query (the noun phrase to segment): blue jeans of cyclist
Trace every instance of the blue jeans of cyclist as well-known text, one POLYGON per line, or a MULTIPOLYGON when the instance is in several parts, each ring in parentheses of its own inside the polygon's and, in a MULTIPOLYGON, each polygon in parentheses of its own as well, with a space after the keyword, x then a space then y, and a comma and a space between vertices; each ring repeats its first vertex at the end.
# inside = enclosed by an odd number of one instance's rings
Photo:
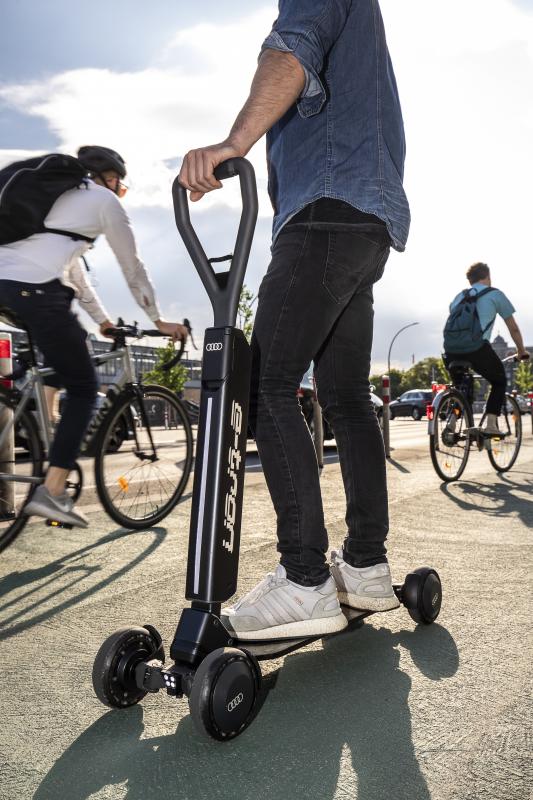
POLYGON ((93 412, 98 386, 97 376, 86 343, 87 334, 70 308, 74 292, 57 280, 41 284, 28 284, 14 281, 0 280, 0 301, 17 315, 28 330, 35 344, 44 356, 47 366, 53 367, 57 374, 58 384, 66 388, 67 394, 63 412, 49 454, 49 465, 69 470, 76 460, 82 439, 93 412))
POLYGON ((261 285, 252 341, 253 362, 250 421, 277 516, 278 549, 289 579, 306 586, 319 585, 330 575, 325 556, 328 547, 316 457, 312 440, 296 396, 302 376, 314 360, 319 402, 336 438, 347 503, 346 520, 348 531, 344 544, 345 559, 354 566, 367 566, 386 561, 385 541, 388 530, 388 507, 383 439, 371 400, 368 382, 373 331, 373 284, 381 277, 389 252, 390 241, 384 225, 376 218, 361 214, 362 225, 317 223, 300 214, 282 230, 273 247, 271 263, 261 285))

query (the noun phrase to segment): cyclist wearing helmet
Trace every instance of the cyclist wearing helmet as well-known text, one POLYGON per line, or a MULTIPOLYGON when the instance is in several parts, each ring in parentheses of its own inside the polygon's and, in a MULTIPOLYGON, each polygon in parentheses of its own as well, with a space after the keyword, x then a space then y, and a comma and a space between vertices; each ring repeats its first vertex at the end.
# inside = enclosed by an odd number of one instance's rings
MULTIPOLYGON (((65 489, 67 476, 75 461, 87 425, 91 417, 98 385, 96 374, 86 344, 86 333, 70 309, 75 290, 70 283, 83 293, 71 270, 65 283, 65 270, 91 246, 89 242, 50 232, 41 232, 14 243, 0 246, 0 295, 3 304, 11 309, 28 329, 48 364, 53 367, 67 391, 65 407, 50 450, 49 467, 44 484, 37 488, 25 512, 84 527, 88 524, 86 517, 74 509, 65 489)), ((135 300, 159 330, 175 339, 187 337, 186 327, 162 319, 151 281, 137 253, 136 243, 129 219, 119 200, 125 193, 126 166, 122 157, 111 149, 99 146, 84 146, 78 152, 78 158, 89 174, 79 187, 67 191, 56 200, 45 220, 45 227, 93 238, 104 234, 117 259, 135 300)), ((100 331, 113 325, 109 319, 100 319, 100 331)))

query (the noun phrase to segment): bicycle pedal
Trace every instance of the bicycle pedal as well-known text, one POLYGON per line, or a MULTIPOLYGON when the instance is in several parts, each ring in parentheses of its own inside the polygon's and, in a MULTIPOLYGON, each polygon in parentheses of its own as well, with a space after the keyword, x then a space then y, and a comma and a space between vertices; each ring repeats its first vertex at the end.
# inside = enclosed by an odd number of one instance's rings
POLYGON ((72 524, 66 523, 56 520, 51 519, 47 519, 46 524, 48 527, 61 528, 69 530, 73 529, 74 526, 72 524))

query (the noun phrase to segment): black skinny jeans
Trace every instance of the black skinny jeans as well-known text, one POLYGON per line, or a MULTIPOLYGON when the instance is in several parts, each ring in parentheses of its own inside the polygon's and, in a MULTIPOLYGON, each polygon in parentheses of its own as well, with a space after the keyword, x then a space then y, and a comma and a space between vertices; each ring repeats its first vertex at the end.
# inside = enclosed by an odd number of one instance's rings
POLYGON ((50 450, 49 459, 50 465, 70 470, 76 460, 82 439, 93 412, 98 386, 97 376, 86 343, 86 333, 70 309, 74 291, 55 280, 42 284, 28 284, 0 279, 0 304, 6 306, 14 312, 28 330, 35 344, 44 356, 46 364, 57 372, 57 385, 64 386, 67 391, 65 406, 50 450))
POLYGON ((299 383, 310 363, 314 360, 319 402, 336 438, 347 502, 346 521, 349 532, 344 542, 344 557, 353 566, 367 566, 386 561, 384 544, 388 530, 388 508, 383 440, 370 397, 368 381, 373 330, 373 284, 381 277, 389 252, 390 241, 384 225, 372 216, 373 224, 347 225, 341 230, 332 230, 327 224, 300 222, 287 225, 276 240, 269 269, 262 282, 252 341, 253 362, 250 419, 270 494, 277 514, 278 549, 290 579, 305 586, 318 585, 330 576, 325 556, 328 548, 316 457, 312 440, 296 396, 299 383))
MULTIPOLYGON (((486 405, 486 412, 491 414, 500 415, 505 396, 507 380, 503 364, 491 346, 489 342, 485 342, 483 346, 475 352, 459 354, 446 353, 445 360, 446 366, 455 360, 470 362, 475 370, 491 384, 491 388, 486 405)), ((456 380, 453 368, 451 374, 454 381, 456 380)))

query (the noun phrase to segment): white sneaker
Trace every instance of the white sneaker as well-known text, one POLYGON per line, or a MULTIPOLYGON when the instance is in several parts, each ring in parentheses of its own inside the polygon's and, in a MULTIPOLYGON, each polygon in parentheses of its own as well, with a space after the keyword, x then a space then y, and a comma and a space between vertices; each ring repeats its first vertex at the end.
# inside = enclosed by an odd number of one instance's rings
POLYGON ((497 416, 493 414, 487 414, 487 417, 485 425, 482 429, 482 432, 489 436, 500 436, 501 434, 499 430, 497 420, 497 416))
POLYGON ((340 607, 334 580, 330 577, 322 585, 314 587, 301 586, 287 579, 285 567, 278 565, 275 571, 267 575, 260 583, 233 606, 222 610, 221 619, 226 628, 239 639, 248 640, 294 638, 302 636, 318 636, 339 631, 346 627, 347 621, 340 607))
POLYGON ((400 603, 393 589, 392 584, 390 570, 388 563, 380 563, 373 566, 362 568, 353 567, 343 560, 342 550, 331 552, 331 572, 336 584, 340 603, 359 610, 384 611, 399 607, 400 603))
POLYGON ((24 513, 29 516, 39 516, 77 527, 87 528, 89 523, 88 519, 82 512, 75 510, 72 498, 65 493, 59 496, 52 496, 44 485, 39 485, 36 489, 31 499, 23 509, 24 513))

